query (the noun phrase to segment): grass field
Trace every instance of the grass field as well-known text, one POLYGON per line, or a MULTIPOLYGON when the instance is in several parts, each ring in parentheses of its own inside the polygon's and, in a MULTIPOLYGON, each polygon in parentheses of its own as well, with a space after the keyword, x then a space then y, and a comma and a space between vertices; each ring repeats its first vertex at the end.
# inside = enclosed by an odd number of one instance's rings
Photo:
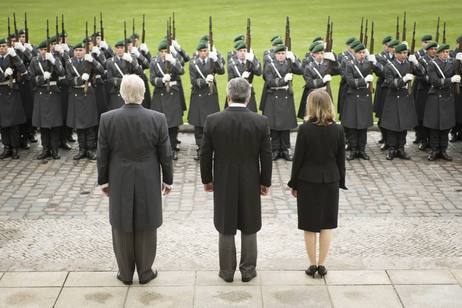
MULTIPOLYGON (((106 41, 112 46, 116 40, 123 38, 123 20, 127 21, 131 33, 131 20, 136 17, 136 31, 141 32, 141 15, 146 14, 147 43, 154 54, 160 38, 165 35, 165 22, 174 10, 176 17, 176 35, 178 40, 189 54, 193 52, 200 36, 208 33, 208 15, 213 16, 215 45, 222 54, 232 49, 233 38, 239 34, 245 34, 247 17, 252 18, 252 47, 260 61, 263 51, 270 47, 270 38, 276 34, 284 35, 285 16, 291 17, 292 48, 296 55, 302 57, 315 36, 325 36, 327 15, 330 15, 334 24, 334 52, 344 51, 344 42, 347 37, 354 36, 358 37, 361 17, 375 21, 375 52, 381 51, 381 39, 386 35, 394 35, 397 15, 402 19, 403 12, 407 10, 408 24, 407 39, 411 39, 413 21, 417 22, 417 37, 427 33, 435 34, 437 16, 447 23, 447 41, 454 47, 456 37, 462 34, 462 1, 409 0, 405 1, 398 0, 358 2, 336 0, 323 2, 298 0, 292 1, 259 0, 249 1, 203 1, 174 1, 128 2, 104 0, 58 1, 31 0, 25 1, 1 0, 0 5, 0 24, 5 35, 7 31, 7 16, 16 12, 18 19, 18 26, 22 28, 24 12, 28 12, 30 38, 33 43, 37 43, 45 38, 46 18, 50 20, 53 33, 55 16, 65 14, 66 30, 69 34, 71 43, 75 43, 83 38, 85 33, 85 21, 88 20, 91 30, 93 26, 93 16, 99 16, 99 12, 103 11, 106 41)), ((298 106, 302 92, 303 79, 300 75, 294 81, 295 99, 298 106)), ((217 77, 221 106, 225 93, 226 75, 217 77)), ((258 77, 254 82, 258 103, 263 85, 262 79, 258 77)), ((187 100, 190 92, 188 68, 187 64, 184 82, 187 100)), ((333 81, 333 93, 337 94, 338 76, 333 81)), ((416 48, 421 45, 417 40, 416 48)))

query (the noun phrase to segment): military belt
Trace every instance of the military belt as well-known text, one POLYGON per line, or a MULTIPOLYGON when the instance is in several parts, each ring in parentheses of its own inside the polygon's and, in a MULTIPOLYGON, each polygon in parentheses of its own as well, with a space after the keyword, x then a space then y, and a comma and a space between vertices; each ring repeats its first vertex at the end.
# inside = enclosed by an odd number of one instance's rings
POLYGON ((287 86, 283 86, 279 87, 270 87, 271 90, 287 90, 290 88, 287 86))

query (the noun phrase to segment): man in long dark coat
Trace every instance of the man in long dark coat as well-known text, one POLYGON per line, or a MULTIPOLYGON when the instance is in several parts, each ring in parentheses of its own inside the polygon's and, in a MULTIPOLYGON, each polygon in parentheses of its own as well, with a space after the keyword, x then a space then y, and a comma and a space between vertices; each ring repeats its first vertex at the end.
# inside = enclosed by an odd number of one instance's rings
POLYGON ((228 84, 228 95, 229 107, 221 112, 208 116, 205 124, 203 142, 201 148, 200 161, 202 182, 206 191, 214 193, 214 224, 219 234, 219 260, 220 266, 219 277, 228 282, 232 282, 236 266, 236 249, 234 239, 237 229, 241 230, 241 259, 239 268, 243 282, 248 282, 256 276, 257 240, 256 234, 261 228, 261 204, 260 195, 267 195, 271 182, 272 167, 269 128, 267 118, 250 111, 246 107, 250 97, 250 85, 244 78, 234 78, 228 84))

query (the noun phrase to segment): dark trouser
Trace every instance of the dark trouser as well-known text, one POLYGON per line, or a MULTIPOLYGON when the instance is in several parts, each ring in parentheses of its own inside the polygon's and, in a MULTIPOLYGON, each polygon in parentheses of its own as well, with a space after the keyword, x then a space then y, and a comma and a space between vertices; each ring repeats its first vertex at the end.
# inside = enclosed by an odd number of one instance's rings
POLYGON ((172 150, 176 150, 175 149, 177 146, 177 140, 178 132, 179 128, 177 127, 170 127, 168 130, 170 142, 172 150))
POLYGON ((5 147, 16 148, 18 148, 20 144, 20 130, 19 125, 3 128, 0 129, 2 142, 5 147))
POLYGON ((351 146, 351 150, 354 151, 358 152, 363 151, 364 153, 367 142, 367 129, 355 129, 349 128, 347 131, 349 141, 351 146))
POLYGON ((203 132, 203 127, 195 126, 194 127, 194 135, 197 147, 201 148, 200 147, 202 142, 203 132))
POLYGON ((448 136, 449 130, 442 130, 430 129, 430 145, 433 152, 442 152, 447 150, 448 144, 448 136))
POLYGON ((423 121, 419 121, 419 124, 416 126, 415 131, 416 135, 416 139, 421 142, 428 142, 429 140, 429 136, 430 132, 429 129, 423 126, 423 121))
POLYGON ((284 151, 290 149, 290 130, 281 130, 283 131, 277 130, 271 130, 271 137, 272 151, 284 151))
POLYGON ((118 266, 121 279, 125 281, 132 281, 135 268, 135 265, 140 280, 147 280, 153 275, 152 266, 156 255, 157 237, 157 230, 149 230, 130 232, 123 232, 112 228, 113 247, 118 266))
POLYGON ((35 134, 35 130, 33 126, 32 125, 32 121, 31 119, 27 119, 27 121, 19 126, 20 134, 20 143, 27 143, 31 137, 33 137, 35 134))
POLYGON ((69 127, 65 126, 61 126, 63 127, 60 127, 60 139, 61 143, 64 143, 68 141, 72 137, 73 129, 69 127))
POLYGON ((56 127, 52 128, 40 128, 41 140, 41 141, 43 148, 54 149, 52 150, 57 150, 60 144, 60 133, 61 128, 59 127, 56 127))
POLYGON ((96 148, 96 131, 95 127, 89 127, 91 128, 81 129, 77 129, 77 133, 79 146, 80 149, 91 150, 95 150, 96 148))
POLYGON ((397 150, 399 149, 404 150, 404 145, 405 147, 406 141, 407 131, 398 131, 400 132, 395 131, 387 130, 387 143, 389 146, 391 151, 392 150, 397 150))
MULTIPOLYGON (((227 278, 233 278, 236 267, 236 255, 235 236, 219 233, 219 252, 220 274, 227 278)), ((257 256, 257 238, 256 233, 250 234, 245 234, 241 232, 241 257, 239 267, 242 277, 247 277, 252 276, 255 272, 257 256)))
POLYGON ((381 126, 381 120, 380 117, 377 123, 378 126, 380 130, 382 137, 383 140, 385 144, 387 144, 386 142, 387 138, 386 140, 387 134, 387 130, 381 126))
MULTIPOLYGON (((450 131, 451 135, 458 135, 462 134, 462 123, 457 123, 450 131)), ((459 137, 460 139, 460 136, 459 137)))

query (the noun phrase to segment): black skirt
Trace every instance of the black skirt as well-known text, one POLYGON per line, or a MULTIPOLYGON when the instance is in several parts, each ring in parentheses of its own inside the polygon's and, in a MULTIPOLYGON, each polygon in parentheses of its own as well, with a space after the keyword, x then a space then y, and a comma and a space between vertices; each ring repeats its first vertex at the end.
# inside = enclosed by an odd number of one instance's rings
POLYGON ((338 215, 339 193, 339 182, 327 183, 312 183, 298 180, 297 183, 298 196, 297 200, 298 220, 298 228, 305 231, 318 232, 323 229, 333 229, 337 227, 338 215))

